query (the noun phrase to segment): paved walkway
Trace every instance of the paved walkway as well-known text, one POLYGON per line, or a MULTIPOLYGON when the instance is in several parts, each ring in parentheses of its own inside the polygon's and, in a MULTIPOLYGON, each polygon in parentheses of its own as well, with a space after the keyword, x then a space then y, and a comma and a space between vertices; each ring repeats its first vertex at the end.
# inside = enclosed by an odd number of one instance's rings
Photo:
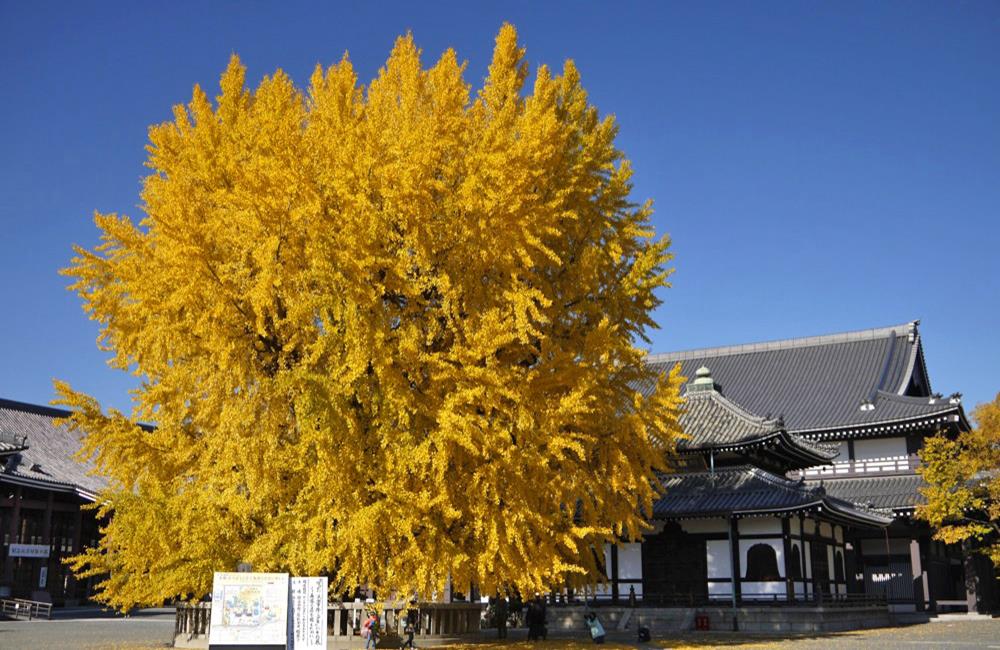
POLYGON ((173 608, 158 608, 138 611, 127 617, 95 608, 72 608, 68 609, 53 609, 53 620, 0 620, 0 647, 4 650, 39 650, 43 649, 82 650, 171 647, 175 621, 173 608))
MULTIPOLYGON (((1000 619, 935 622, 899 627, 851 632, 785 637, 722 632, 699 633, 693 632, 674 637, 657 639, 651 644, 637 644, 631 634, 609 634, 608 650, 630 648, 656 649, 671 648, 777 648, 781 650, 803 648, 809 650, 875 648, 879 650, 905 650, 938 649, 947 650, 1000 649, 1000 619)), ((52 621, 0 621, 0 647, 4 650, 147 650, 170 647, 173 635, 173 609, 139 610, 128 618, 93 609, 56 610, 52 621)), ((509 643, 500 645, 488 634, 483 635, 481 644, 462 646, 474 650, 498 650, 502 648, 553 650, 583 650, 594 646, 587 639, 555 640, 532 644, 519 640, 520 635, 516 633, 509 643)))

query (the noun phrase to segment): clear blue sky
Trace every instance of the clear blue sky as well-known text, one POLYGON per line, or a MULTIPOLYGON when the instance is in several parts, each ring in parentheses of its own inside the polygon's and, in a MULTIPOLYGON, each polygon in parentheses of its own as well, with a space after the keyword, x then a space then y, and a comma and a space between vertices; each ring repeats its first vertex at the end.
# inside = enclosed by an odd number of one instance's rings
POLYGON ((94 343, 97 331, 56 271, 68 263, 71 244, 95 245, 92 210, 136 214, 147 126, 169 119, 172 104, 188 101, 194 82, 214 91, 231 51, 243 57, 253 84, 280 66, 303 86, 315 63, 330 64, 348 50, 364 81, 376 74, 397 35, 410 29, 430 62, 450 45, 469 63, 468 80, 477 86, 484 75, 496 31, 504 20, 516 24, 533 66, 575 58, 594 104, 620 122, 619 145, 635 163, 636 199, 655 199, 657 229, 673 236, 677 272, 659 313, 652 349, 662 351, 871 328, 919 318, 934 390, 965 393, 967 406, 990 399, 1000 388, 1000 284, 996 261, 1000 240, 1000 2, 808 2, 492 3, 392 2, 303 4, 287 2, 45 3, 0 1, 0 396, 40 404, 53 398, 52 378, 63 378, 109 405, 124 407, 133 378, 108 369, 94 343))

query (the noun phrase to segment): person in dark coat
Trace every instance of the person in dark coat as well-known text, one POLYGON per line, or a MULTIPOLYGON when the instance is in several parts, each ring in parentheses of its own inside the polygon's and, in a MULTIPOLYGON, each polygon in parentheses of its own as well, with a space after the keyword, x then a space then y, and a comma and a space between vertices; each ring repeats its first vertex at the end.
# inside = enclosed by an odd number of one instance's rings
POLYGON ((406 636, 406 638, 400 647, 401 650, 405 648, 412 649, 416 649, 417 647, 414 642, 414 636, 416 631, 419 613, 414 599, 407 610, 403 631, 406 636))
POLYGON ((546 608, 545 603, 540 594, 536 593, 534 599, 528 604, 527 621, 529 631, 528 636, 529 640, 545 639, 547 637, 546 620, 546 608))
POLYGON ((498 639, 503 639, 507 638, 507 629, 508 603, 506 599, 503 595, 498 595, 495 608, 498 634, 498 639))

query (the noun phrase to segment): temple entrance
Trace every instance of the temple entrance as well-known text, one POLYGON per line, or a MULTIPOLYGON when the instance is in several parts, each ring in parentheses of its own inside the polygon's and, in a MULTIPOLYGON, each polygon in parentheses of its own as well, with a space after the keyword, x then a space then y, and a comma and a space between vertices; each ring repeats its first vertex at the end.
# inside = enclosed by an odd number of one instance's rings
POLYGON ((676 523, 669 523, 659 535, 645 537, 643 544, 643 602, 655 605, 688 605, 707 600, 707 575, 706 546, 703 538, 687 534, 676 523))
POLYGON ((812 573, 814 585, 814 591, 826 594, 830 594, 830 585, 828 551, 828 545, 818 541, 811 542, 811 554, 812 573))

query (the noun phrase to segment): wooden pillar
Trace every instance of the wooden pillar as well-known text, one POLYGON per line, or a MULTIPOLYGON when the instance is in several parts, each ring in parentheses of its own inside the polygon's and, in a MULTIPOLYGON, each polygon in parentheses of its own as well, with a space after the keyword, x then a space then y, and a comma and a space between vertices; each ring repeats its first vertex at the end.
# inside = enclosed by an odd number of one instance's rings
POLYGON ((46 508, 44 515, 42 533, 42 543, 49 547, 49 557, 42 559, 39 563, 39 574, 32 577, 33 582, 32 589, 43 589, 51 594, 55 591, 49 585, 48 577, 44 588, 40 584, 40 575, 41 567, 46 567, 46 572, 50 574, 49 568, 52 553, 51 548, 51 540, 52 520, 54 501, 54 493, 49 491, 47 495, 46 508))
POLYGON ((731 548, 730 548, 732 563, 732 580, 734 604, 739 604, 741 597, 741 572, 739 546, 738 520, 734 517, 730 518, 731 540, 731 548))
POLYGON ((54 493, 50 491, 47 496, 46 508, 43 519, 42 540, 42 544, 49 544, 51 540, 51 531, 54 497, 54 493))
MULTIPOLYGON (((15 486, 13 501, 12 515, 9 528, 10 544, 19 543, 18 534, 18 530, 20 526, 20 517, 22 494, 22 490, 21 486, 15 486)), ((9 545, 8 548, 8 556, 5 561, 3 572, 4 582, 12 585, 13 581, 14 565, 15 559, 9 556, 9 545)))
POLYGON ((803 588, 803 598, 808 601, 809 597, 809 580, 806 567, 810 560, 806 551, 805 542, 805 516, 800 511, 799 516, 799 532, 801 572, 803 588))
POLYGON ((618 565, 618 547, 616 543, 611 546, 611 573, 612 599, 613 603, 619 603, 619 587, 618 578, 619 574, 618 565))
POLYGON ((790 524, 788 516, 782 518, 782 532, 784 560, 784 568, 786 591, 786 600, 790 601, 794 600, 795 592, 795 587, 792 579, 791 562, 791 550, 792 546, 790 536, 790 524))

